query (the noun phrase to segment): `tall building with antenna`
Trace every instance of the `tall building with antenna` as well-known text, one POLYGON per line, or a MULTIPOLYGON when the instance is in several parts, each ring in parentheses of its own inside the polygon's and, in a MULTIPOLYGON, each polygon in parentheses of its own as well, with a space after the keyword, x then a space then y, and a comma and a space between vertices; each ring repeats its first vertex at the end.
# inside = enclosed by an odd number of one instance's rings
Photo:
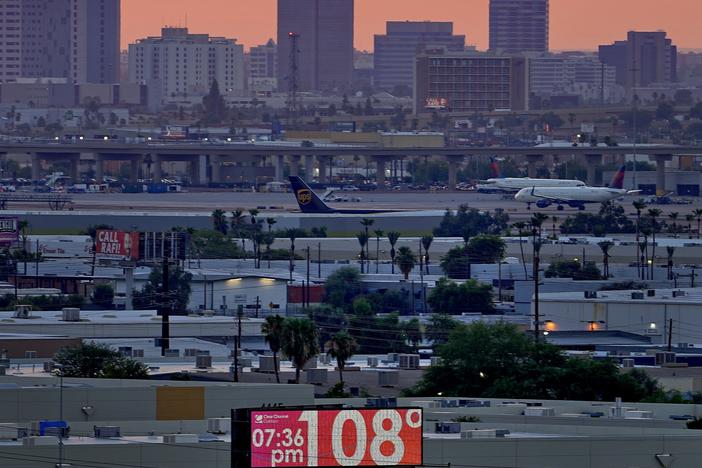
POLYGON ((289 75, 290 47, 289 33, 297 34, 298 51, 298 73, 297 82, 299 91, 320 90, 343 90, 351 84, 353 69, 354 7, 354 0, 278 0, 277 27, 278 59, 278 78, 279 90, 288 91, 290 79, 289 75))

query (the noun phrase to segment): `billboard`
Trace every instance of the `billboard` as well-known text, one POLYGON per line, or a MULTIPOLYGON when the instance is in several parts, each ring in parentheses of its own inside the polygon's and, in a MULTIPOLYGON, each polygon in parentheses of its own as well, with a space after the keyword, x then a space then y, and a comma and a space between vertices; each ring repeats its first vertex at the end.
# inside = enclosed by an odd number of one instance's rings
POLYGON ((390 409, 360 409, 252 410, 250 414, 250 468, 295 467, 378 466, 418 466, 422 464, 422 410, 418 408, 394 408, 390 409))
POLYGON ((17 218, 2 217, 0 220, 0 244, 10 244, 18 241, 19 235, 18 222, 17 218))
POLYGON ((443 97, 427 97, 425 100, 425 109, 446 109, 448 106, 448 99, 443 97))
POLYGON ((131 232, 108 230, 98 230, 96 234, 96 256, 100 259, 127 261, 137 260, 139 255, 139 232, 131 232))

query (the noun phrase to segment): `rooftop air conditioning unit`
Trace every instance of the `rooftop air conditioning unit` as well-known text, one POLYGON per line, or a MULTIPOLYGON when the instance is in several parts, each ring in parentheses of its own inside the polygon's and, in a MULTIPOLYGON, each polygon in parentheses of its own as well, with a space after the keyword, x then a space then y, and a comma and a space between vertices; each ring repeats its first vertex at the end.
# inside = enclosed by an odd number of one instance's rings
POLYGON ((461 431, 461 426, 460 422, 437 422, 435 425, 435 432, 442 434, 459 434, 461 431))
POLYGON ((16 305, 13 317, 19 319, 29 319, 31 315, 31 306, 29 305, 16 305))
POLYGON ((208 418, 208 428, 207 432, 214 434, 225 434, 231 432, 231 418, 208 418))
POLYGON ((675 298, 676 297, 684 297, 686 294, 686 292, 682 290, 676 290, 672 292, 672 296, 675 298))
POLYGON ((399 368, 404 369, 419 369, 419 360, 420 356, 412 354, 400 354, 399 357, 399 368))
POLYGON ((595 299, 598 297, 597 292, 598 291, 584 291, 584 298, 587 299, 595 299))
POLYGON ((634 300, 642 300, 644 299, 644 295, 643 292, 638 292, 632 292, 631 295, 631 299, 634 300))
POLYGON ((167 434, 163 436, 163 442, 166 444, 196 444, 199 442, 199 438, 197 434, 167 434))
POLYGON ((383 370, 378 372, 378 385, 381 387, 396 387, 399 383, 399 372, 396 370, 383 370))
POLYGON ((541 407, 528 407, 524 409, 524 416, 553 417, 555 416, 555 411, 553 408, 541 407))
POLYGON ((212 356, 206 355, 197 355, 196 358, 196 367, 199 369, 207 369, 212 367, 212 356))
POLYGON ((656 295, 656 290, 654 289, 648 289, 646 293, 647 296, 650 297, 655 297, 656 295))
POLYGON ((271 356, 259 356, 259 371, 261 372, 270 373, 275 372, 276 365, 280 370, 280 360, 276 360, 274 363, 274 358, 271 354, 271 356))
POLYGON ((96 439, 117 438, 121 437, 121 428, 118 426, 94 426, 94 436, 96 439))
POLYGON ((80 322, 80 308, 62 308, 62 321, 69 322, 80 322))
POLYGON ((659 366, 667 364, 672 364, 676 362, 676 353, 672 352, 666 352, 655 352, 655 364, 659 366))
POLYGON ((367 365, 370 367, 374 368, 378 367, 379 363, 379 358, 377 357, 368 357, 367 360, 367 365))
POLYGON ((306 383, 316 385, 326 384, 328 379, 328 374, 327 369, 323 368, 318 369, 310 369, 305 371, 306 375, 306 383))

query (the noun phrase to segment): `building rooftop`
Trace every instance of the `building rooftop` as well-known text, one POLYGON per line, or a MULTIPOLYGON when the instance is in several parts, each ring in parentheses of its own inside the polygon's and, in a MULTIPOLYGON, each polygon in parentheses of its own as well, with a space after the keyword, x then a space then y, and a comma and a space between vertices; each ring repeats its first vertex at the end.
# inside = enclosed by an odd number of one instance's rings
POLYGON ((540 302, 582 302, 589 303, 606 302, 640 304, 673 304, 702 305, 702 288, 680 288, 676 289, 623 290, 603 291, 598 291, 595 298, 586 298, 582 291, 576 292, 543 293, 539 295, 540 302), (632 293, 643 293, 643 299, 636 299, 632 298, 632 293))

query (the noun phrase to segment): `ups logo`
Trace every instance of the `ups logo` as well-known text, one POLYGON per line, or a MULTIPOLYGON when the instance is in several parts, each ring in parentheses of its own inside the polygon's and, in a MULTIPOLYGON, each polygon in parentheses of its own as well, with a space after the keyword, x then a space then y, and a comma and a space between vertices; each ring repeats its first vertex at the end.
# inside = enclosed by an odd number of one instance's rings
POLYGON ((312 200, 312 194, 310 190, 308 189, 301 189, 297 191, 297 199, 300 205, 305 205, 309 204, 312 200))

